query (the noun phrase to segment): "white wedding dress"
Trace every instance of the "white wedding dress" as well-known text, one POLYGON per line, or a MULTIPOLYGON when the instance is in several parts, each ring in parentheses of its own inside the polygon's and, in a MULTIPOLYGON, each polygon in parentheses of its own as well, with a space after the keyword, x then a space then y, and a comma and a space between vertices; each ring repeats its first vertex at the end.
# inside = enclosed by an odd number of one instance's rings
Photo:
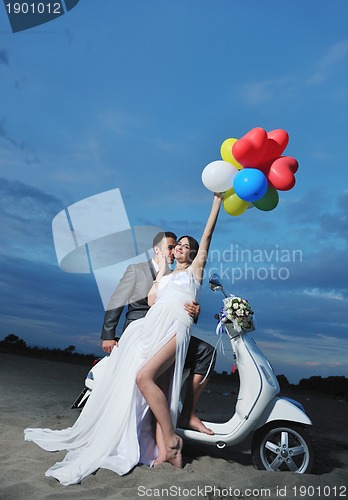
POLYGON ((46 476, 53 476, 64 485, 75 484, 99 468, 109 469, 121 475, 125 474, 140 462, 149 465, 157 456, 157 451, 149 407, 136 385, 136 377, 138 370, 176 334, 176 358, 169 395, 171 417, 175 429, 177 418, 182 374, 189 341, 192 319, 185 311, 184 304, 193 300, 197 297, 200 286, 193 276, 192 271, 190 267, 187 272, 177 272, 164 276, 158 284, 156 301, 144 318, 132 322, 123 333, 118 347, 114 348, 107 361, 102 379, 97 383, 79 417, 73 426, 63 430, 39 429, 31 428, 25 429, 25 440, 34 442, 47 451, 69 450, 62 462, 58 462, 46 471, 46 476))

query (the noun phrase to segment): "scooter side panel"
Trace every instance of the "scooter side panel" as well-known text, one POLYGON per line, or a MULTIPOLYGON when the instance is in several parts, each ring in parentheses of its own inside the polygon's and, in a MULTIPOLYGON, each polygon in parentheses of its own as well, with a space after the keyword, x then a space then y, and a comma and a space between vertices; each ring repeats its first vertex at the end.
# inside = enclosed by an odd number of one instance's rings
POLYGON ((295 422, 300 423, 307 425, 312 425, 312 422, 305 412, 295 405, 288 400, 278 397, 271 401, 267 406, 264 411, 262 416, 258 420, 257 424, 257 428, 258 428, 271 421, 279 420, 295 422))
POLYGON ((254 341, 247 334, 235 340, 235 349, 237 356, 237 360, 240 379, 240 388, 236 408, 236 412, 243 418, 250 418, 256 421, 263 412, 268 403, 279 393, 279 385, 276 377, 267 359, 254 341))

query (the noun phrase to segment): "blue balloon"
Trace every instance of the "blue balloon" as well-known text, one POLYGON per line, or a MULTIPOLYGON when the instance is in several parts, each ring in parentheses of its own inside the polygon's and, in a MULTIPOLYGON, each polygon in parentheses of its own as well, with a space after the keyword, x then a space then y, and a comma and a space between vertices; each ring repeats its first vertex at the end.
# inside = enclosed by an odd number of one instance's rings
POLYGON ((249 202, 253 202, 258 200, 264 196, 267 191, 268 187, 268 182, 266 177, 263 172, 257 169, 251 168, 244 168, 235 175, 233 183, 233 187, 236 194, 242 199, 249 202))

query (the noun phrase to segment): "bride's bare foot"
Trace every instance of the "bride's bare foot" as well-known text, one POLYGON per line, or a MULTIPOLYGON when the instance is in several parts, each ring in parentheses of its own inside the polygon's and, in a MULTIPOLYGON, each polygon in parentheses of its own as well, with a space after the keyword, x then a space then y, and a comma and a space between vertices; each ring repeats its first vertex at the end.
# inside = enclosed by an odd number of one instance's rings
POLYGON ((183 428, 194 430, 208 435, 214 435, 214 433, 210 428, 206 427, 204 423, 195 415, 192 415, 188 421, 179 421, 179 426, 183 428))
POLYGON ((177 435, 175 435, 174 440, 172 446, 169 447, 167 451, 167 461, 172 465, 178 468, 182 468, 182 453, 183 441, 181 437, 177 435))

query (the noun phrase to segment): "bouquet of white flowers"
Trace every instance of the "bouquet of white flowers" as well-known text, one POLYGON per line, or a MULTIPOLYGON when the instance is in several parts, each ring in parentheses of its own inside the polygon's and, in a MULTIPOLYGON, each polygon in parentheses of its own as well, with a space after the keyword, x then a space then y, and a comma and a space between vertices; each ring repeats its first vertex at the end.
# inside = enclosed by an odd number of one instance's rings
POLYGON ((233 329, 237 332, 245 331, 246 332, 255 330, 254 318, 253 317, 254 313, 248 301, 239 297, 233 296, 235 295, 231 295, 224 299, 224 306, 220 314, 220 319, 222 323, 233 323, 233 329))

